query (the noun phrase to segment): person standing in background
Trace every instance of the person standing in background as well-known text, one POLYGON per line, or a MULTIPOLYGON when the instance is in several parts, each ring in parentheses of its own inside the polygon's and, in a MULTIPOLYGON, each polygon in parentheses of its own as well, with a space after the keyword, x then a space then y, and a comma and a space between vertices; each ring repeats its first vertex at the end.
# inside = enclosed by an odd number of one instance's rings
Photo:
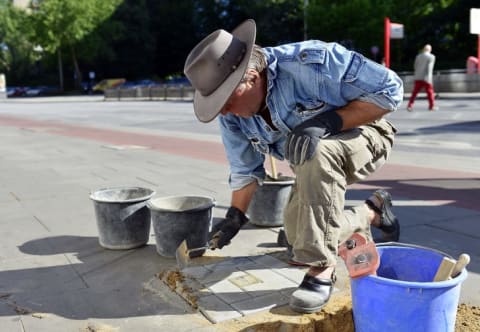
POLYGON ((414 87, 410 98, 407 107, 407 111, 413 111, 413 105, 416 97, 418 93, 421 89, 425 88, 429 104, 429 111, 434 111, 439 109, 434 104, 433 74, 433 70, 435 62, 435 56, 431 52, 432 48, 430 44, 426 44, 423 48, 422 52, 417 55, 415 59, 414 66, 414 87))

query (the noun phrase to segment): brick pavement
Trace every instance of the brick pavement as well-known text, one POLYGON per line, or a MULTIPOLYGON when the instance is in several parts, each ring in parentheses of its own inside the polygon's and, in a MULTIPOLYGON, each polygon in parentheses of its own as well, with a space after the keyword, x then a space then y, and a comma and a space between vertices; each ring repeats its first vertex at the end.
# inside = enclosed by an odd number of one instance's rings
MULTIPOLYGON (((154 186, 160 196, 194 191, 215 196, 220 204, 215 211, 215 218, 222 216, 229 199, 225 181, 225 160, 221 143, 107 129, 92 128, 49 121, 41 121, 2 115, 0 119, 3 141, 0 151, 2 162, 0 179, 2 187, 0 204, 6 219, 0 229, 6 238, 1 247, 0 276, 3 281, 0 291, 0 312, 3 327, 13 331, 21 326, 24 331, 51 331, 53 324, 61 323, 58 331, 71 331, 105 324, 124 330, 159 330, 177 327, 179 331, 210 330, 211 326, 202 321, 202 317, 181 304, 152 282, 157 271, 174 267, 175 261, 158 257, 150 242, 146 248, 124 252, 105 251, 98 247, 91 208, 87 193, 91 188, 133 183, 154 186), (15 312, 14 306, 46 314, 43 319, 15 312), (177 181, 182 177, 193 176, 187 181, 177 181), (110 309, 112 302, 123 304, 110 309)), ((352 186, 347 198, 347 205, 360 203, 370 191, 380 186, 389 188, 395 196, 395 208, 404 226, 402 240, 444 250, 454 256, 466 250, 474 259, 470 266, 471 276, 463 286, 462 301, 479 305, 478 274, 480 268, 478 261, 479 208, 474 193, 478 191, 478 174, 425 167, 388 163, 374 176, 361 184, 352 186)), ((263 294, 278 289, 278 283, 298 282, 296 273, 289 272, 286 282, 283 269, 296 270, 273 258, 268 264, 254 265, 268 258, 265 254, 275 250, 276 230, 249 226, 239 234, 237 241, 221 252, 240 274, 230 275, 233 282, 204 279, 215 271, 216 267, 207 265, 190 271, 209 293, 211 301, 200 302, 201 310, 210 321, 220 321, 285 303, 289 290, 280 290, 276 299, 263 294), (235 283, 243 287, 231 288, 235 283), (257 248, 251 248, 254 239, 257 248), (259 284, 267 288, 258 289, 259 284)), ((290 170, 281 162, 278 169, 286 174, 290 170)))

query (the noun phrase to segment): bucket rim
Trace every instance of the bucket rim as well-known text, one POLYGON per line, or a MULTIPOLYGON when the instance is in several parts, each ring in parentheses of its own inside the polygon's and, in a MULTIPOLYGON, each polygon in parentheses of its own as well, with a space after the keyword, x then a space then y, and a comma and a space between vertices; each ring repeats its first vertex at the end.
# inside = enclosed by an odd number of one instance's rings
POLYGON ((265 184, 271 185, 275 184, 280 185, 290 185, 294 183, 295 181, 295 177, 282 175, 277 179, 273 179, 272 177, 268 176, 262 181, 262 185, 265 184))
POLYGON ((150 210, 162 212, 178 213, 198 211, 208 209, 216 206, 216 201, 214 197, 203 195, 173 195, 169 196, 165 196, 153 198, 148 201, 146 205, 150 210), (208 200, 209 202, 193 208, 173 210, 159 207, 155 205, 155 201, 165 201, 171 199, 177 199, 179 198, 187 199, 190 198, 202 198, 208 200))
POLYGON ((287 180, 277 181, 265 180, 262 185, 293 185, 294 181, 295 180, 287 180))
MULTIPOLYGON (((406 288, 427 288, 431 289, 436 288, 445 288, 452 287, 458 285, 464 281, 467 277, 468 273, 466 268, 463 268, 460 274, 454 278, 448 280, 442 281, 420 282, 403 281, 399 280, 391 279, 375 275, 370 275, 363 277, 371 279, 375 282, 385 284, 406 288)), ((452 258, 452 256, 445 253, 439 250, 418 245, 404 243, 394 242, 387 242, 375 245, 379 248, 402 248, 419 249, 428 251, 436 253, 446 257, 452 258)))
POLYGON ((148 200, 156 194, 155 190, 149 188, 137 186, 130 186, 122 187, 118 186, 118 187, 103 188, 90 192, 89 198, 95 202, 106 203, 132 203, 144 201, 148 200), (96 197, 95 194, 98 193, 108 191, 120 190, 120 189, 124 190, 133 189, 140 189, 144 190, 150 193, 141 197, 128 199, 120 200, 101 198, 96 197))

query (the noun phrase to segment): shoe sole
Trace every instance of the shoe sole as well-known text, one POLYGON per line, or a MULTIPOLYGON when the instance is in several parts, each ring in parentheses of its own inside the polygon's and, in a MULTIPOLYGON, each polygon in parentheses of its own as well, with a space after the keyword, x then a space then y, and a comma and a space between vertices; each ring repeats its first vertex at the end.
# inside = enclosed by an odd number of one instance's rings
POLYGON ((291 259, 286 262, 290 265, 294 266, 307 267, 311 265, 300 262, 295 261, 291 259))
POLYGON ((291 304, 289 306, 291 309, 292 310, 298 313, 313 313, 321 311, 321 310, 328 302, 324 304, 323 304, 320 306, 312 308, 299 307, 291 304))

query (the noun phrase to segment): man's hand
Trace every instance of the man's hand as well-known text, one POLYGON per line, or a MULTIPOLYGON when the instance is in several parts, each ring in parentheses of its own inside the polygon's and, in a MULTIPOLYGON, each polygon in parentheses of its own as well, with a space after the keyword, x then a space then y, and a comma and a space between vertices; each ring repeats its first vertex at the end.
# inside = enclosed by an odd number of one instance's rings
POLYGON ((240 210, 234 207, 230 207, 227 213, 225 218, 220 222, 215 225, 212 230, 209 234, 209 242, 212 249, 218 248, 220 249, 229 244, 231 239, 237 234, 242 226, 249 221, 248 217, 240 210))
POLYGON ((334 135, 341 131, 343 123, 342 122, 342 118, 334 111, 329 111, 318 115, 303 122, 294 128, 289 134, 286 141, 285 150, 285 158, 294 166, 303 164, 306 160, 310 160, 313 156, 320 139, 330 135, 334 135))

